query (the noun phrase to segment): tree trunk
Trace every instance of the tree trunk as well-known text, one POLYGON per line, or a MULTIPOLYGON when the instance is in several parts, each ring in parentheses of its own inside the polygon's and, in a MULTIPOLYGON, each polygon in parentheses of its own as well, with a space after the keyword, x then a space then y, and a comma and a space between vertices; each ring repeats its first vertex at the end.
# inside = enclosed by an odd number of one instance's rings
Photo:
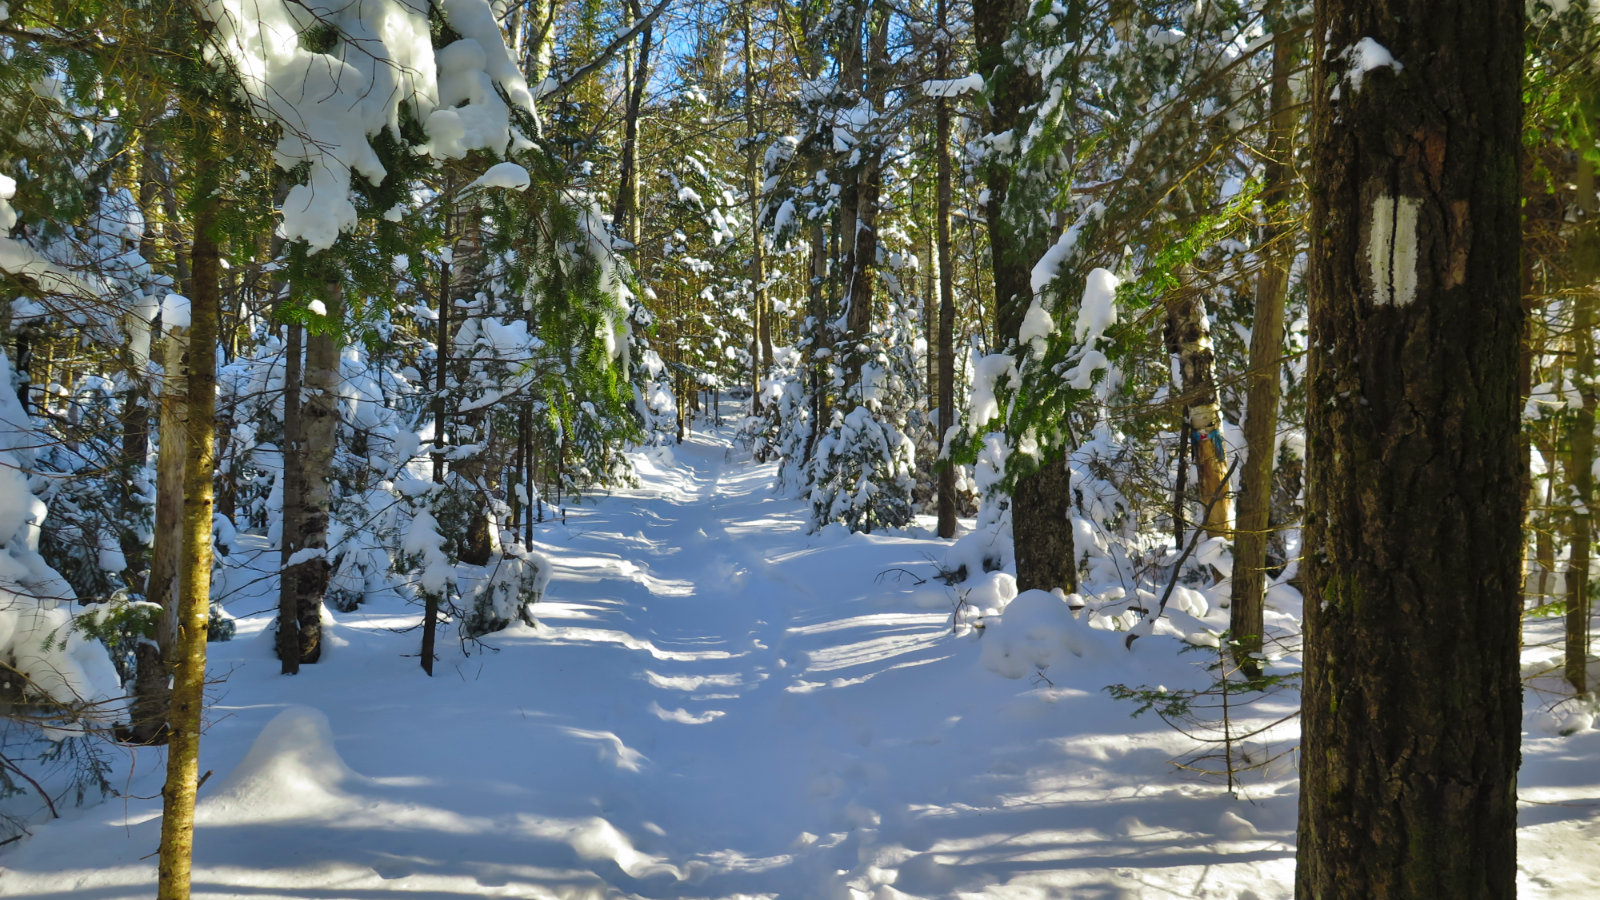
MULTIPOLYGON (((168 666, 172 664, 177 638, 184 482, 188 405, 184 363, 189 337, 187 331, 171 329, 163 322, 163 380, 158 412, 157 498, 150 573, 147 582, 146 598, 162 605, 164 611, 157 628, 157 641, 168 666)), ((166 221, 164 229, 173 248, 173 264, 181 290, 193 296, 193 280, 189 253, 178 225, 180 214, 177 196, 169 175, 162 167, 155 167, 166 221)))
POLYGON ((1342 898, 1512 898, 1516 879, 1516 789, 1522 707, 1518 660, 1521 481, 1519 451, 1518 353, 1524 325, 1519 286, 1519 178, 1524 3, 1517 0, 1321 0, 1316 4, 1311 233, 1308 500, 1305 537, 1305 640, 1297 894, 1303 900, 1342 898), (1373 66, 1353 85, 1350 53, 1378 57, 1376 44, 1402 66, 1373 66))
POLYGON ((758 151, 758 128, 755 95, 757 88, 751 8, 752 0, 742 3, 745 140, 745 174, 750 222, 751 255, 750 268, 751 358, 752 412, 758 414, 761 410, 761 375, 764 363, 771 363, 771 331, 767 320, 766 261, 760 215, 763 178, 758 151))
MULTIPOLYGON (((1070 475, 1066 467, 1066 451, 1057 440, 1046 443, 1037 469, 1016 479, 1011 511, 1019 590, 1059 588, 1075 592, 1078 580, 1072 536, 1070 475)), ((1013 173, 1000 160, 988 160, 984 174, 989 194, 985 210, 988 220, 995 294, 996 333, 1002 342, 1016 339, 1032 299, 1031 268, 1044 252, 1047 235, 1042 228, 1029 228, 1023 218, 1037 215, 1036 211, 1017 212, 1006 205, 1013 173)), ((990 96, 986 130, 994 135, 1012 130, 1020 120, 1021 110, 1040 99, 1039 79, 1007 61, 1004 45, 1016 24, 1025 19, 1029 5, 1021 0, 975 0, 973 17, 979 73, 988 80, 990 96)))
POLYGON ((1181 381, 1179 392, 1187 412, 1186 423, 1192 456, 1198 475, 1197 496, 1205 517, 1199 524, 1212 538, 1227 535, 1231 506, 1224 480, 1228 469, 1222 432, 1223 425, 1215 382, 1215 357, 1204 300, 1194 288, 1186 286, 1168 301, 1168 324, 1178 351, 1178 365, 1181 381))
MULTIPOLYGON (((449 262, 441 262, 439 267, 438 304, 438 325, 436 334, 435 373, 435 394, 432 406, 434 417, 434 447, 432 453, 433 481, 442 485, 445 479, 445 462, 448 373, 450 339, 451 279, 451 266, 449 262)), ((424 592, 424 611, 420 658, 421 668, 432 677, 439 613, 439 597, 432 592, 424 592)), ((448 220, 446 216, 446 241, 450 238, 448 220)))
MULTIPOLYGON (((943 451, 946 437, 955 421, 954 400, 954 335, 955 317, 953 291, 954 278, 950 221, 951 216, 953 176, 950 155, 952 125, 948 98, 941 96, 936 101, 936 143, 934 151, 937 165, 936 238, 939 294, 937 344, 938 440, 943 451)), ((938 490, 937 535, 948 540, 955 536, 957 524, 955 466, 947 461, 939 470, 938 490)), ((937 7, 937 72, 940 79, 949 78, 948 0, 939 0, 937 7)))
MULTIPOLYGON (((493 422, 488 410, 480 408, 456 414, 458 430, 471 432, 470 441, 477 449, 452 461, 451 470, 458 478, 458 486, 471 492, 474 507, 465 532, 457 543, 459 560, 472 565, 487 565, 495 550, 493 508, 490 494, 498 485, 499 467, 494 453, 493 422)), ((461 317, 484 314, 475 298, 484 287, 485 249, 481 208, 474 206, 461 215, 452 258, 453 291, 445 295, 453 307, 455 297, 466 298, 461 317)), ((461 360, 457 372, 458 383, 465 383, 470 377, 471 360, 461 360)))
POLYGON ((1574 297, 1574 354, 1576 385, 1583 401, 1572 417, 1567 472, 1570 484, 1569 499, 1571 506, 1569 518, 1570 553, 1565 580, 1567 607, 1565 618, 1565 678, 1579 696, 1588 692, 1587 670, 1590 644, 1590 566, 1593 538, 1594 476, 1596 407, 1594 322, 1595 294, 1591 287, 1574 297))
POLYGON ((208 199, 194 218, 190 340, 187 373, 187 456, 183 479, 183 563, 179 575, 179 624, 174 654, 172 705, 169 716, 168 762, 164 789, 157 900, 188 900, 190 889, 195 797, 198 784, 198 758, 205 683, 206 642, 209 619, 214 464, 215 360, 218 332, 221 271, 218 248, 212 232, 216 225, 214 200, 208 199))
POLYGON ((813 220, 809 228, 809 247, 810 277, 808 281, 807 316, 810 322, 810 341, 806 358, 809 378, 811 384, 809 392, 811 420, 804 449, 802 464, 809 465, 815 454, 816 444, 825 425, 824 417, 828 414, 827 388, 829 361, 817 352, 829 343, 828 256, 823 226, 819 220, 813 220))
POLYGON ((281 456, 283 465, 280 504, 280 571, 278 625, 275 648, 281 664, 281 674, 298 674, 300 660, 300 622, 296 580, 289 576, 289 561, 301 547, 302 529, 298 520, 299 512, 304 508, 305 480, 304 472, 305 440, 301 414, 304 379, 302 365, 304 328, 300 323, 292 321, 286 324, 283 429, 281 456))
MULTIPOLYGON (((1295 39, 1284 34, 1282 22, 1273 44, 1269 126, 1262 192, 1263 218, 1259 232, 1260 272, 1257 277, 1249 356, 1244 440, 1248 450, 1239 485, 1230 604, 1230 632, 1235 644, 1235 661, 1240 670, 1253 678, 1261 672, 1255 656, 1262 650, 1266 558, 1272 506, 1272 487, 1283 350, 1283 328, 1289 264, 1292 258, 1293 232, 1286 224, 1294 118, 1289 80, 1294 62, 1295 39)), ((1272 8, 1281 13, 1281 3, 1272 8)))
MULTIPOLYGON (((286 568, 282 576, 293 596, 292 613, 297 624, 295 651, 301 664, 318 663, 321 651, 321 612, 331 570, 328 548, 328 535, 331 512, 332 465, 337 439, 340 343, 338 330, 313 333, 307 336, 304 373, 304 399, 299 415, 304 445, 299 461, 302 494, 297 508, 286 507, 285 526, 293 524, 295 531, 293 546, 302 559, 286 568)), ((329 282, 326 293, 327 318, 335 330, 343 327, 342 290, 338 282, 329 282)), ((280 607, 280 616, 291 611, 287 603, 280 607)))
POLYGON ((1573 311, 1574 385, 1583 401, 1572 417, 1567 470, 1571 508, 1569 519, 1570 552, 1565 581, 1567 604, 1565 620, 1565 678, 1579 696, 1589 691, 1587 675, 1590 641, 1590 566, 1593 538, 1595 432, 1597 400, 1594 339, 1596 296, 1593 279, 1600 274, 1600 201, 1596 195, 1596 176, 1594 162, 1580 154, 1576 183, 1579 209, 1584 230, 1577 241, 1575 266, 1587 283, 1572 299, 1573 311))
POLYGON ((138 742, 155 740, 165 727, 165 718, 171 701, 169 671, 177 641, 185 459, 186 454, 187 390, 184 368, 188 340, 187 329, 166 329, 161 342, 163 372, 159 402, 156 502, 151 564, 146 587, 146 599, 163 607, 157 626, 157 652, 136 655, 141 668, 148 662, 160 662, 160 670, 146 677, 141 673, 136 679, 131 737, 138 742))
MULTIPOLYGON (((637 56, 630 47, 624 58, 626 99, 624 117, 624 135, 620 157, 620 178, 613 219, 620 233, 636 248, 641 244, 641 223, 638 211, 640 186, 638 156, 639 117, 649 75, 649 65, 653 39, 653 27, 642 29, 637 56)), ((638 0, 628 0, 624 28, 628 28, 642 16, 638 0)))

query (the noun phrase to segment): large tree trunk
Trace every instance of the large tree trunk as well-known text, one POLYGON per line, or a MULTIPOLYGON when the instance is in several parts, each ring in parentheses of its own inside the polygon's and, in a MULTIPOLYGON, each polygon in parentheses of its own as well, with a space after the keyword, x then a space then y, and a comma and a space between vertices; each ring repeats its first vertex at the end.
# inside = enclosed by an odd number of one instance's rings
POLYGON ((1316 4, 1313 165, 1309 281, 1311 308, 1305 568, 1305 653, 1297 894, 1301 898, 1512 898, 1516 879, 1516 789, 1521 717, 1518 647, 1521 479, 1519 451, 1518 350, 1524 326, 1519 287, 1522 0, 1321 0, 1316 4), (1404 68, 1371 67, 1353 84, 1351 54, 1367 62, 1385 58, 1380 45, 1404 68))
POLYGON ((198 756, 202 716, 211 575, 216 373, 215 360, 218 332, 221 271, 218 248, 212 232, 216 226, 214 200, 206 200, 196 216, 194 225, 190 339, 187 372, 187 457, 183 479, 183 562, 179 574, 179 607, 177 639, 173 654, 173 693, 169 717, 168 762, 164 788, 157 900, 187 900, 190 894, 195 797, 198 784, 198 756))
MULTIPOLYGON (((861 403, 861 378, 870 350, 879 237, 877 222, 880 211, 883 174, 883 135, 863 136, 852 154, 859 157, 857 166, 845 169, 839 236, 843 250, 841 262, 845 288, 843 297, 846 332, 843 341, 845 375, 842 399, 847 410, 861 403)), ((887 89, 887 38, 888 10, 883 2, 858 0, 850 14, 849 44, 842 66, 841 84, 849 91, 860 90, 862 97, 874 111, 882 111, 887 89)))
POLYGON ((1241 472, 1236 517, 1234 556, 1230 590, 1230 632, 1235 644, 1236 664, 1251 677, 1261 672, 1255 656, 1262 650, 1266 561, 1272 504, 1272 487, 1283 350, 1283 328, 1289 264, 1293 254, 1292 231, 1286 224, 1294 118, 1289 80, 1294 64, 1296 38, 1285 34, 1281 31, 1274 37, 1267 144, 1262 191, 1263 217, 1259 233, 1261 268, 1256 281, 1248 370, 1244 437, 1248 453, 1241 472))
MULTIPOLYGON (((1057 439, 1048 444, 1035 471, 1017 477, 1011 508, 1019 590, 1060 588, 1069 592, 1077 589, 1077 574, 1072 535, 1070 477, 1066 465, 1066 450, 1057 439)), ((984 171, 989 196, 985 209, 988 221, 995 295, 996 333, 1002 342, 1015 339, 1032 300, 1031 267, 1044 253, 1048 236, 1043 228, 1029 228, 1022 215, 1006 205, 1012 177, 1007 165, 991 159, 984 171)), ((1003 46, 1016 24, 1025 18, 1029 5, 1023 0, 975 0, 973 16, 979 73, 987 79, 990 92, 987 132, 997 134, 1012 130, 1020 120, 1021 110, 1039 99, 1039 79, 1007 62, 1003 46)), ((1038 216, 1032 209, 1025 215, 1038 216)))

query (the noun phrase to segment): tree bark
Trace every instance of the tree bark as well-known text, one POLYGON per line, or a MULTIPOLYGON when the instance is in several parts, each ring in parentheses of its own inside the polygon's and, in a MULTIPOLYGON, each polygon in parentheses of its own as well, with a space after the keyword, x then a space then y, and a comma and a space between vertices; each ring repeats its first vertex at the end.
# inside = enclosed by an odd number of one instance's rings
MULTIPOLYGON (((953 176, 950 155, 952 125, 948 98, 941 96, 936 101, 936 143, 934 151, 937 163, 936 234, 939 296, 937 342, 938 439, 942 449, 949 430, 954 424, 954 277, 950 220, 951 216, 953 176)), ((957 524, 955 467, 947 461, 939 470, 938 485, 937 535, 948 540, 955 536, 957 524)), ((948 0, 938 0, 936 15, 937 41, 937 78, 949 78, 948 0)))
POLYGON ((280 502, 280 570, 278 628, 275 647, 281 666, 281 674, 298 674, 300 661, 299 610, 295 580, 289 577, 288 562, 299 549, 302 531, 297 515, 304 506, 305 483, 304 468, 305 442, 301 413, 303 389, 303 325, 291 320, 286 327, 284 379, 283 432, 281 452, 283 481, 280 502))
POLYGON ((1574 385, 1582 401, 1572 416, 1567 471, 1569 483, 1569 557, 1565 581, 1567 608, 1565 617, 1564 676, 1577 694, 1587 694, 1591 607, 1589 576, 1593 539, 1595 432, 1597 406, 1595 345, 1594 340, 1596 293, 1592 280, 1600 273, 1600 201, 1596 195, 1595 163, 1580 153, 1576 183, 1579 209, 1584 230, 1577 241, 1575 266, 1587 284, 1572 298, 1573 312, 1574 385))
POLYGON ((1522 496, 1519 449, 1518 349, 1524 326, 1519 286, 1519 177, 1524 4, 1517 0, 1321 0, 1316 5, 1311 222, 1308 501, 1305 537, 1305 641, 1297 895, 1304 900, 1342 898, 1512 898, 1516 879, 1516 790, 1522 706, 1517 647, 1522 496), (1366 41, 1384 47, 1402 67, 1372 66, 1353 84, 1351 54, 1376 55, 1366 41))
MULTIPOLYGON (((1294 118, 1290 83, 1295 53, 1295 38, 1286 35, 1281 21, 1274 39, 1269 100, 1270 109, 1262 192, 1263 217, 1259 231, 1260 271, 1256 281, 1248 369, 1244 438, 1248 452, 1241 471, 1234 537, 1234 557, 1230 589, 1230 632, 1235 645, 1235 661, 1240 670, 1253 678, 1261 672, 1255 655, 1261 653, 1264 630, 1265 571, 1272 504, 1272 485, 1279 406, 1286 290, 1293 247, 1291 230, 1286 223, 1294 118)), ((1282 14, 1282 4, 1274 4, 1273 11, 1282 14)))
POLYGON ((1231 503, 1224 479, 1228 468, 1222 432, 1223 423, 1215 383, 1215 357, 1204 300, 1194 288, 1187 286, 1168 301, 1168 322, 1178 353, 1178 365, 1181 383, 1178 387, 1186 412, 1186 422, 1192 455, 1198 475, 1197 495, 1206 518, 1199 524, 1212 538, 1228 534, 1231 503))
MULTIPOLYGON (((282 574, 286 591, 292 595, 292 602, 282 601, 279 615, 293 614, 297 626, 293 651, 301 664, 315 664, 321 657, 321 612, 331 570, 328 541, 331 506, 332 467, 337 441, 340 332, 324 330, 307 336, 304 372, 304 401, 299 410, 299 424, 303 441, 298 463, 301 495, 297 507, 285 506, 285 529, 292 524, 296 532, 292 544, 296 553, 315 554, 287 567, 282 574)), ((342 288, 337 282, 330 282, 325 293, 327 316, 334 329, 342 328, 342 288)))
POLYGON ((147 580, 146 599, 163 607, 157 623, 157 654, 144 653, 137 658, 140 666, 160 660, 159 673, 137 679, 131 736, 137 741, 154 740, 165 726, 165 717, 171 701, 169 683, 170 667, 177 640, 184 490, 184 469, 186 453, 187 391, 184 369, 188 340, 187 329, 166 329, 161 344, 163 371, 158 408, 157 492, 151 565, 147 580))
MULTIPOLYGON (((497 488, 500 468, 497 463, 492 419, 487 409, 480 408, 456 414, 458 431, 471 431, 470 443, 476 445, 476 451, 452 460, 450 467, 462 488, 471 491, 474 508, 467 524, 466 532, 457 542, 459 560, 472 565, 487 565, 495 551, 493 508, 490 493, 497 488)), ((464 300, 461 318, 484 315, 476 297, 485 287, 483 275, 486 264, 482 209, 475 205, 461 214, 452 256, 452 292, 445 294, 452 307, 457 296, 464 300)), ((458 360, 457 379, 463 385, 471 376, 471 359, 458 360)))
POLYGON ((1594 476, 1596 409, 1594 315, 1596 295, 1591 288, 1574 297, 1574 354, 1576 385, 1583 402, 1572 417, 1567 471, 1570 487, 1569 539, 1570 551, 1565 580, 1567 606, 1565 618, 1565 678, 1577 694, 1582 695, 1589 691, 1587 673, 1590 643, 1590 571, 1593 537, 1594 476))
MULTIPOLYGON (((1046 448, 1036 470, 1016 478, 1011 511, 1019 590, 1060 588, 1069 592, 1077 590, 1077 573, 1071 526, 1072 503, 1065 448, 1053 442, 1046 448)), ((1002 342, 1016 339, 1032 299, 1031 268, 1045 251, 1045 229, 1027 227, 1020 214, 1007 206, 1013 176, 1007 165, 991 159, 983 170, 989 194, 985 210, 988 221, 995 295, 996 333, 1002 342)), ((979 73, 987 79, 990 93, 987 128, 992 135, 1010 131, 1020 122, 1022 110, 1039 99, 1039 79, 1007 61, 1004 46, 1016 24, 1025 19, 1029 5, 1021 0, 975 0, 973 18, 979 73)))
MULTIPOLYGON (((639 122, 643 99, 648 82, 650 59, 653 41, 653 28, 647 27, 641 32, 639 48, 636 54, 631 48, 626 52, 624 82, 626 93, 623 142, 621 149, 619 187, 614 208, 613 220, 620 233, 636 248, 641 242, 641 223, 638 211, 640 184, 638 158, 639 122)), ((629 27, 642 16, 638 0, 628 0, 625 27, 629 27)))
POLYGON ((168 762, 164 789, 157 900, 187 900, 190 892, 195 797, 198 783, 198 754, 202 718, 211 575, 216 373, 215 362, 219 320, 221 271, 218 247, 214 237, 216 201, 208 198, 195 217, 192 259, 191 319, 187 374, 187 458, 183 477, 184 497, 182 523, 183 563, 180 572, 178 632, 173 661, 173 693, 169 719, 168 762))
MULTIPOLYGON (((445 462, 448 373, 450 339, 451 279, 451 264, 443 261, 439 265, 438 304, 438 325, 436 334, 435 373, 435 393, 432 405, 434 417, 434 432, 432 458, 432 476, 435 483, 444 484, 446 467, 445 462)), ((425 592, 423 626, 420 654, 421 668, 432 677, 439 613, 439 597, 431 592, 425 592)), ((446 241, 450 238, 448 215, 446 221, 446 241)))
POLYGON ((751 255, 750 270, 751 355, 752 413, 760 414, 761 408, 761 375, 764 363, 771 364, 771 331, 767 320, 766 261, 760 216, 763 179, 758 157, 758 129, 755 93, 757 89, 751 7, 753 0, 745 0, 741 9, 743 37, 745 144, 745 174, 750 224, 751 255))

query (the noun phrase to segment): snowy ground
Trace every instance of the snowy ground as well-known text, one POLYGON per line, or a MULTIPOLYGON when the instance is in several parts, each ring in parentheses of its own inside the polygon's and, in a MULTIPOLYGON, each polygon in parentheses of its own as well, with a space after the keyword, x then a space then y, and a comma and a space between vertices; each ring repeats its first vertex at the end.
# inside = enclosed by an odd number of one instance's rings
MULTIPOLYGON (((950 634, 954 592, 926 579, 943 545, 920 537, 805 533, 803 506, 771 496, 772 467, 751 464, 718 435, 696 435, 680 447, 640 455, 641 486, 577 510, 542 536, 559 569, 535 629, 520 625, 489 640, 494 650, 464 655, 452 637, 431 681, 417 667, 417 611, 393 599, 335 618, 324 662, 285 679, 272 657, 264 554, 228 574, 240 637, 211 648, 216 683, 201 767, 216 772, 202 789, 194 871, 197 898, 368 900, 394 895, 452 900, 474 897, 853 897, 1288 898, 1292 892, 1296 784, 1291 757, 1248 777, 1238 796, 1168 763, 1194 749, 1184 737, 1105 695, 1107 683, 1197 685, 1208 678, 1170 637, 1147 637, 1125 652, 1119 634, 1079 635, 1080 656, 1019 681, 999 677, 980 662, 983 637, 950 634)), ((1521 786, 1523 898, 1600 897, 1600 731, 1531 689, 1521 786)), ((0 896, 105 900, 150 896, 155 876, 159 799, 113 799, 35 828, 33 837, 0 851, 0 896)), ((159 795, 162 752, 123 759, 118 788, 131 798, 159 795)), ((1551 651, 1533 650, 1529 670, 1546 662, 1551 651)))

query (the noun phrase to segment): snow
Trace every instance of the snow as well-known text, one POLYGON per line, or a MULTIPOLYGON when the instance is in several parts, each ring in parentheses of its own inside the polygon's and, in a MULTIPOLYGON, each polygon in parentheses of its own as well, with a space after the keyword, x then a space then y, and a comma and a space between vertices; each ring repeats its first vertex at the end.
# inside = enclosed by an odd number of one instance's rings
POLYGON ((1005 377, 1015 378, 1015 360, 1007 354, 992 354, 975 358, 973 365, 974 372, 970 397, 969 421, 978 427, 998 416, 1000 411, 995 392, 1000 378, 1005 377))
MULTIPOLYGON (((13 391, 0 391, 0 663, 8 682, 13 674, 23 679, 29 696, 43 697, 73 710, 78 722, 62 721, 44 731, 52 739, 82 732, 84 725, 105 725, 117 720, 124 710, 120 681, 102 643, 84 637, 76 627, 71 606, 76 599, 70 586, 45 561, 39 552, 40 528, 46 516, 45 504, 35 496, 25 473, 32 469, 39 440, 13 391)), ((0 384, 11 384, 13 371, 7 356, 0 351, 0 384)))
MULTIPOLYGON (((382 591, 355 612, 330 614, 325 639, 337 652, 285 679, 271 653, 277 552, 246 533, 220 571, 219 594, 239 617, 237 639, 210 647, 212 687, 200 767, 217 773, 200 791, 195 848, 195 895, 213 898, 521 897, 525 898, 988 897, 1250 898, 1276 900, 1292 896, 1297 778, 1289 759, 1243 777, 1236 800, 1221 785, 1171 766, 1195 746, 1150 715, 1135 719, 1103 689, 1113 683, 1190 688, 1208 683, 1201 652, 1181 654, 1174 632, 1216 629, 1227 621, 1213 588, 1176 595, 1166 617, 1129 651, 1096 597, 1121 597, 1104 578, 1076 598, 1016 589, 1003 571, 954 587, 933 580, 935 558, 1009 553, 982 532, 950 545, 917 528, 865 535, 834 528, 809 536, 807 507, 772 495, 774 464, 752 464, 730 432, 692 432, 682 445, 637 451, 638 483, 539 527, 536 544, 556 570, 534 624, 518 622, 472 647, 443 631, 436 679, 417 668, 418 606, 382 591), (990 611, 981 626, 952 633, 952 609, 962 589, 990 611)), ((1533 900, 1600 896, 1600 777, 1591 711, 1559 703, 1532 679, 1520 787, 1519 896, 1533 900)), ((0 849, 0 895, 38 900, 69 895, 115 900, 153 895, 164 750, 128 750, 111 779, 126 797, 33 825, 33 836, 0 849)), ((1548 664, 1556 618, 1530 624, 1530 674, 1548 664)), ((409 552, 437 550, 437 523, 420 514, 406 537, 409 552)), ((1275 595, 1270 620, 1287 626, 1298 611, 1293 593, 1275 595)), ((1285 714, 1293 699, 1239 713, 1246 722, 1285 714)), ((1296 740, 1292 724, 1252 747, 1284 750, 1296 740)), ((1280 672, 1299 666, 1293 649, 1276 654, 1280 672)))
POLYGON ((481 176, 473 182, 474 186, 485 188, 494 188, 525 191, 531 183, 531 177, 525 168, 515 162, 500 162, 492 166, 481 176))
POLYGON ((168 293, 162 301, 160 308, 163 328, 168 330, 177 329, 187 329, 190 325, 190 317, 191 307, 188 298, 174 293, 168 293))
MULTIPOLYGON (((1361 88, 1366 74, 1378 68, 1388 68, 1397 73, 1403 70, 1404 66, 1394 58, 1388 49, 1371 37, 1363 37, 1342 54, 1349 64, 1344 79, 1350 84, 1352 93, 1358 92, 1361 88)), ((1337 86, 1334 95, 1334 100, 1339 97, 1337 86)))
POLYGON ((1102 337, 1105 330, 1118 321, 1115 300, 1116 291, 1121 281, 1108 270, 1096 267, 1087 277, 1074 330, 1074 341, 1091 346, 1102 337))
POLYGON ((1019 328, 1019 344, 1030 347, 1036 357, 1043 354, 1049 336, 1055 332, 1055 322, 1044 308, 1037 295, 1030 305, 1019 328))
POLYGON ((1034 265, 1030 273, 1031 288, 1036 297, 1042 295, 1059 275, 1062 267, 1075 253, 1084 228, 1103 217, 1105 206, 1096 200, 1084 212, 1057 240, 1034 265))
POLYGON ((925 94, 932 97, 943 98, 958 96, 963 94, 983 91, 985 83, 981 75, 974 73, 955 79, 933 79, 923 82, 921 86, 925 94))
POLYGON ((1052 666, 1071 663, 1071 658, 1082 658, 1097 651, 1112 652, 1120 640, 1119 636, 1105 632, 1094 633, 1074 615, 1072 605, 1081 605, 1082 599, 1031 589, 1019 595, 1007 605, 999 616, 986 619, 986 630, 982 640, 981 661, 988 670, 1009 679, 1018 679, 1037 673, 1049 675, 1052 666))

